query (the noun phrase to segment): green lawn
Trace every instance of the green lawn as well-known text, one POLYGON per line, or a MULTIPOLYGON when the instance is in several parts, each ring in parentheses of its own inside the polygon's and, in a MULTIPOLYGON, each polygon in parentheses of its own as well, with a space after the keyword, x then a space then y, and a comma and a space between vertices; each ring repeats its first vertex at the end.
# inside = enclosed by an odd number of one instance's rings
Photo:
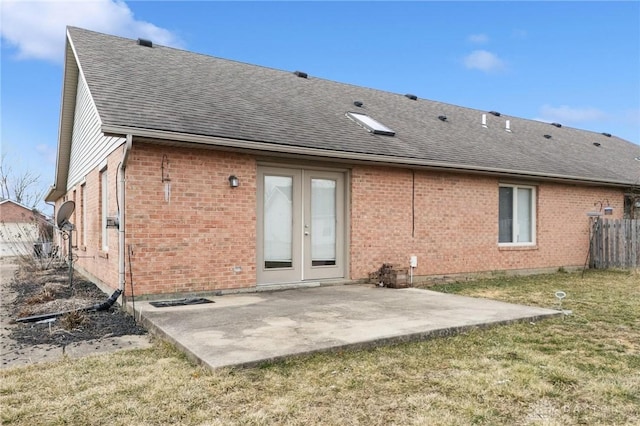
POLYGON ((640 424, 640 273, 627 271, 589 272, 584 275, 562 273, 540 276, 503 278, 437 286, 436 290, 553 308, 557 289, 568 293, 562 307, 574 311, 567 317, 472 331, 459 336, 365 350, 313 355, 251 369, 210 371, 194 365, 171 347, 158 341, 153 348, 0 371, 1 422, 20 425, 55 424, 87 425, 184 424, 336 424, 399 425, 422 424, 552 425, 593 424, 640 424))

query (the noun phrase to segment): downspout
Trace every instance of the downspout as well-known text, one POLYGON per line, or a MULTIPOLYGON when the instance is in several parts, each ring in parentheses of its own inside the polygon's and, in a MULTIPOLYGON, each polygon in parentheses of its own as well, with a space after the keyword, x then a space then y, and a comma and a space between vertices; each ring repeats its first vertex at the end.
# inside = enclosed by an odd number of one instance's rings
MULTIPOLYGON (((50 202, 45 200, 45 204, 46 204, 52 207, 53 211, 52 218, 53 223, 55 224, 56 216, 56 209, 55 202, 50 202)), ((61 242, 60 241, 60 237, 58 232, 55 232, 56 242, 56 244, 61 245, 57 243, 61 242)), ((52 244, 54 243, 53 238, 54 233, 53 235, 52 233, 52 244)), ((55 231, 55 226, 54 229, 55 231)))
POLYGON ((118 169, 118 182, 119 188, 118 195, 119 199, 118 201, 120 209, 119 215, 118 236, 119 251, 118 262, 119 279, 118 281, 119 285, 118 289, 122 292, 124 292, 126 271, 125 266, 125 198, 125 172, 129 154, 132 147, 132 134, 127 134, 123 156, 118 169))

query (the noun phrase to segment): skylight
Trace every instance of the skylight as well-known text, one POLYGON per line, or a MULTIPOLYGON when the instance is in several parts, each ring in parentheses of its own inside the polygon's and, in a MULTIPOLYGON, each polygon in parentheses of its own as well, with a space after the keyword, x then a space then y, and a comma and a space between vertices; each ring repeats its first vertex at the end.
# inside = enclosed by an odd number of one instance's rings
POLYGON ((357 113, 351 112, 346 112, 346 116, 353 120, 370 132, 374 134, 384 135, 389 136, 395 136, 395 131, 385 126, 369 116, 364 114, 357 113))

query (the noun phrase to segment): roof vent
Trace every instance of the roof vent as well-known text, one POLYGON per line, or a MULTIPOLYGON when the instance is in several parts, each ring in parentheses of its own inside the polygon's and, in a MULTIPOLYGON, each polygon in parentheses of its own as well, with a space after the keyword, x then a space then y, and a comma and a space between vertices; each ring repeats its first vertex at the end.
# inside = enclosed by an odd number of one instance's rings
POLYGON ((550 124, 558 128, 560 128, 563 126, 559 123, 554 123, 556 122, 550 124))
POLYGON ((551 135, 547 134, 543 135, 545 137, 543 138, 550 139, 553 137, 551 135))
POLYGON ((487 124, 487 120, 485 119, 487 119, 486 114, 482 114, 482 120, 481 118, 482 127, 484 128, 488 128, 487 124))
POLYGON ((302 78, 306 79, 308 78, 308 74, 304 72, 300 71, 295 71, 294 74, 299 77, 302 78))
POLYGON ((439 118, 438 119, 444 122, 447 121, 447 117, 445 115, 441 115, 437 117, 439 118))
POLYGON ((489 113, 493 115, 498 117, 501 116, 501 113, 500 113, 496 111, 490 111, 489 113))
POLYGON ((510 133, 512 132, 510 124, 510 120, 506 120, 505 125, 505 131, 510 133))
POLYGON ((417 100, 417 96, 412 94, 405 94, 405 98, 406 97, 412 100, 417 100))
POLYGON ((138 38, 137 43, 138 45, 146 47, 153 47, 153 45, 152 41, 145 39, 138 38))
POLYGON ((604 132, 601 134, 607 137, 611 137, 612 135, 610 133, 606 133, 604 132))
POLYGON ((593 145, 597 147, 599 147, 602 145, 598 142, 594 142, 593 145))
POLYGON ((361 107, 363 106, 363 102, 359 101, 354 101, 353 104, 357 107, 361 107))

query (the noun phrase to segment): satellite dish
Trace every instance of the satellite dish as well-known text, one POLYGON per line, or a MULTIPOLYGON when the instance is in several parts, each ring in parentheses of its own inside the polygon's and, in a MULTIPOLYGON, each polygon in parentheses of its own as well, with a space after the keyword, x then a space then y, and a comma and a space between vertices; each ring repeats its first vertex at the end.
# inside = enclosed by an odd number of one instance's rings
POLYGON ((75 209, 75 202, 70 200, 63 203, 60 208, 56 216, 56 224, 59 229, 65 230, 71 228, 72 230, 73 226, 68 220, 75 209))

